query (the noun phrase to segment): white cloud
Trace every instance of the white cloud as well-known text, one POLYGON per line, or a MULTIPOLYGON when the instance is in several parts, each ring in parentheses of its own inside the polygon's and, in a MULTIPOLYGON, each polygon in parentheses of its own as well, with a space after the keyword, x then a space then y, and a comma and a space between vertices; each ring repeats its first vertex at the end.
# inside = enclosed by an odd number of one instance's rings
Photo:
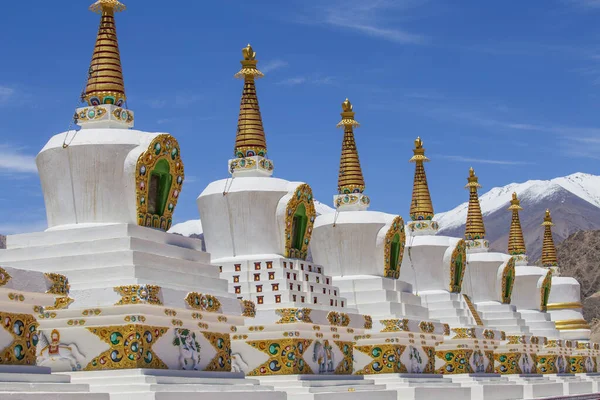
POLYGON ((521 161, 501 160, 480 159, 460 156, 444 155, 437 155, 437 157, 447 159, 452 161, 473 163, 480 164, 506 165, 520 165, 531 164, 533 163, 521 161))
POLYGON ((264 64, 260 69, 262 72, 267 73, 271 72, 278 69, 288 66, 288 62, 278 59, 274 60, 272 60, 264 63, 264 64))
POLYGON ((596 8, 600 9, 600 0, 567 0, 568 3, 584 8, 592 9, 596 8))
POLYGON ((302 84, 327 85, 332 84, 334 81, 333 77, 325 76, 327 77, 315 77, 317 78, 301 76, 286 79, 279 82, 277 84, 289 86, 294 86, 302 84))
POLYGON ((12 172, 13 173, 38 173, 35 161, 35 156, 21 153, 20 149, 12 147, 6 144, 0 144, 0 173, 12 172))
POLYGON ((0 105, 6 104, 13 98, 15 94, 15 90, 12 88, 5 86, 0 85, 0 105))
POLYGON ((428 42, 428 38, 422 35, 411 33, 397 27, 397 21, 390 21, 390 17, 394 15, 399 16, 399 13, 405 13, 408 9, 417 7, 427 2, 427 0, 373 0, 366 2, 362 0, 344 0, 321 10, 322 17, 322 23, 331 26, 355 31, 364 35, 403 44, 424 44, 428 42))

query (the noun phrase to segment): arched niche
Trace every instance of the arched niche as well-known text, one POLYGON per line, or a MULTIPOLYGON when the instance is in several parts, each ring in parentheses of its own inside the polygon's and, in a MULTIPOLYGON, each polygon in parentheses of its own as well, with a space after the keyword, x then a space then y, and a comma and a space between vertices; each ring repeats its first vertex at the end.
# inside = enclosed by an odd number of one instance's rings
POLYGON ((466 246, 465 241, 461 239, 456 245, 452 253, 450 263, 450 292, 455 293, 461 292, 463 278, 465 273, 467 257, 466 256, 466 246))
POLYGON ((501 282, 501 300, 503 304, 510 304, 515 280, 515 266, 516 258, 512 256, 506 263, 505 267, 503 268, 501 282))
POLYGON ((287 204, 285 216, 285 236, 284 240, 285 246, 285 257, 292 258, 306 259, 314 222, 316 217, 316 212, 313 201, 312 191, 309 185, 305 184, 300 184, 296 189, 287 204))
POLYGON ((168 230, 172 222, 172 216, 178 201, 184 179, 184 167, 180 157, 180 150, 176 139, 167 134, 162 134, 153 139, 148 148, 138 158, 136 166, 136 193, 138 225, 168 230))
POLYGON ((550 295, 552 275, 551 271, 548 271, 542 282, 540 286, 540 311, 547 311, 547 307, 550 295))
POLYGON ((389 278, 398 279, 400 275, 400 269, 404 253, 406 238, 403 219, 399 216, 394 218, 390 228, 387 232, 385 237, 384 254, 384 276, 389 278))

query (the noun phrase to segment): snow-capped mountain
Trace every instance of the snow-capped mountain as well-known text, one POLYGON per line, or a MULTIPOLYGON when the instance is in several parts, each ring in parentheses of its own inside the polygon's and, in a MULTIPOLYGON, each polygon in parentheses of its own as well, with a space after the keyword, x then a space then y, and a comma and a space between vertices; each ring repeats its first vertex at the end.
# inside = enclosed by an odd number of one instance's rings
MULTIPOLYGON (((494 188, 480 196, 480 202, 486 228, 486 237, 495 251, 506 251, 511 213, 507 211, 513 192, 517 193, 524 209, 520 215, 530 261, 536 260, 541 254, 542 235, 543 229, 541 224, 545 210, 550 208, 555 225, 553 232, 556 243, 561 241, 576 231, 600 229, 600 176, 582 173, 576 173, 568 176, 545 181, 533 180, 522 183, 514 183, 501 187, 494 188)), ((434 219, 440 223, 440 233, 453 236, 463 236, 468 206, 466 202, 451 210, 437 214, 434 219)))

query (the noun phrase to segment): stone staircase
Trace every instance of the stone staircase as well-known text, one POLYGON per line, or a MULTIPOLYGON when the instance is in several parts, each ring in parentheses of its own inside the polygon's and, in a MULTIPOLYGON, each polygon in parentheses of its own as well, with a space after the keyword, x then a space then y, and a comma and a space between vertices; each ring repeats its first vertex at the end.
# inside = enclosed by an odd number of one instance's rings
POLYGON ((370 315, 374 318, 388 318, 392 317, 401 318, 401 317, 424 320, 429 319, 428 310, 422 303, 421 298, 412 292, 412 285, 402 281, 392 279, 373 276, 346 276, 342 277, 333 277, 333 283, 341 290, 341 296, 346 298, 348 303, 348 307, 357 309, 359 313, 370 315))
POLYGON ((429 310, 429 318, 433 320, 438 320, 443 323, 447 323, 452 327, 458 327, 473 326, 477 325, 477 321, 473 316, 462 294, 446 292, 436 291, 434 292, 422 292, 418 295, 422 298, 422 302, 429 310))
POLYGON ((478 314, 479 314, 484 325, 504 331, 508 335, 521 335, 530 333, 527 323, 516 310, 516 306, 508 304, 503 304, 495 302, 483 302, 475 304, 475 308, 478 314))
POLYGON ((547 313, 534 310, 519 310, 521 316, 525 321, 528 327, 531 334, 538 336, 544 336, 550 339, 555 338, 559 338, 560 334, 556 328, 555 323, 551 320, 551 316, 547 313))

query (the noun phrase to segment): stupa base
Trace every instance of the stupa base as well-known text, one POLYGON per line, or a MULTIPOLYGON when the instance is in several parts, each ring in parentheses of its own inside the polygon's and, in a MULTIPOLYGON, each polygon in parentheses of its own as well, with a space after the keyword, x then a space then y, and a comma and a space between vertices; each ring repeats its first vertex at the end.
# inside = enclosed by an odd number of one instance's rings
POLYGON ((289 375, 285 376, 268 376, 259 378, 261 384, 273 386, 277 390, 281 390, 286 392, 288 400, 364 400, 367 395, 370 400, 398 400, 398 394, 393 390, 387 390, 385 385, 381 384, 377 384, 371 379, 358 376, 314 375, 289 375))
POLYGON ((562 384, 551 379, 546 376, 538 375, 509 375, 508 379, 522 385, 523 387, 523 398, 527 399, 536 398, 554 397, 563 395, 563 386, 562 384))
POLYGON ((372 379, 377 384, 385 384, 386 388, 395 390, 398 394, 398 399, 416 400, 425 399, 437 399, 442 398, 445 400, 471 400, 471 389, 467 387, 463 387, 458 383, 453 383, 451 379, 442 376, 438 374, 380 374, 378 375, 369 375, 367 379, 372 379))
POLYGON ((79 400, 83 398, 91 400, 109 400, 109 395, 104 391, 99 391, 100 393, 90 393, 90 389, 89 385, 77 382, 71 383, 70 376, 50 374, 50 368, 33 366, 22 366, 0 365, 0 398, 14 400, 79 400))
POLYGON ((455 375, 451 377, 453 383, 458 383, 463 387, 467 387, 471 388, 471 400, 505 400, 522 399, 524 391, 523 385, 517 383, 508 379, 498 374, 464 374, 460 375, 455 375))
POLYGON ((229 400, 285 400, 285 393, 274 391, 272 387, 260 385, 258 380, 245 379, 241 373, 217 372, 157 370, 153 369, 129 369, 125 370, 118 370, 83 372, 70 372, 73 382, 88 384, 92 392, 109 392, 111 400, 182 400, 202 398, 204 400, 221 400, 225 398, 229 400))

